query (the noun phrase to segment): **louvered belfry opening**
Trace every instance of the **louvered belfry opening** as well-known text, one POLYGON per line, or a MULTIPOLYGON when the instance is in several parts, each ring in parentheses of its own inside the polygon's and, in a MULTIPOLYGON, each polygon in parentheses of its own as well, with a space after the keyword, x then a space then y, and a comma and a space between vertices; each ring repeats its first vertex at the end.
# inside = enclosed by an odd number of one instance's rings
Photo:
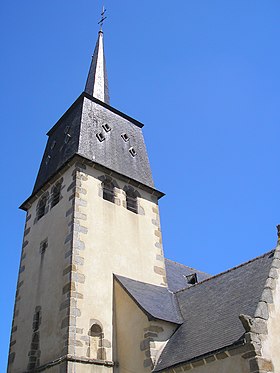
POLYGON ((137 214, 138 212, 138 207, 137 196, 135 192, 132 190, 130 189, 126 191, 126 205, 127 209, 137 214))
POLYGON ((61 188, 62 184, 63 183, 59 182, 53 187, 52 192, 52 196, 51 207, 53 207, 59 203, 61 194, 61 188))
POLYGON ((39 201, 37 208, 37 220, 41 219, 45 214, 46 213, 47 201, 47 196, 43 196, 39 201))
POLYGON ((112 202, 113 204, 115 200, 114 193, 114 187, 113 183, 109 180, 104 180, 102 184, 103 192, 103 199, 112 202))

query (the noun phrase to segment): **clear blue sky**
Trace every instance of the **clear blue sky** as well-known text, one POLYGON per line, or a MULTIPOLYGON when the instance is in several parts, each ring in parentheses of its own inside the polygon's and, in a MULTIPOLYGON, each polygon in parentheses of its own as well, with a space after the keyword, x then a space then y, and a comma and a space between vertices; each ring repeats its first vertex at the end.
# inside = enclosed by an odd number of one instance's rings
MULTIPOLYGON (((165 255, 170 258, 211 273, 218 273, 272 249, 276 242, 276 224, 280 222, 279 164, 280 114, 279 110, 280 56, 280 2, 276 0, 179 0, 175 1, 157 0, 128 1, 108 0, 106 4, 108 19, 104 28, 106 54, 112 106, 145 123, 144 132, 156 186, 167 194, 160 202, 165 255)), ((16 1, 1 3, 1 123, 2 127, 1 156, 2 195, 1 222, 2 231, 1 270, 1 340, 0 373, 5 371, 14 298, 25 215, 17 207, 30 195, 46 141, 45 134, 83 90, 98 30, 97 23, 102 2, 91 0, 16 1)))

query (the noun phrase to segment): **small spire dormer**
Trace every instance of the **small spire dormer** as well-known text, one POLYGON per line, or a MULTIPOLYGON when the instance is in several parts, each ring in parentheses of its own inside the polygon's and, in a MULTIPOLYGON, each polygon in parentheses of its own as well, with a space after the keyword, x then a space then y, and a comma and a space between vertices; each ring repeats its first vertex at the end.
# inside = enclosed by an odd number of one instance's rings
POLYGON ((98 37, 92 59, 89 71, 85 88, 85 92, 102 101, 107 104, 110 104, 108 82, 106 66, 104 50, 103 33, 101 29, 98 34, 98 37))

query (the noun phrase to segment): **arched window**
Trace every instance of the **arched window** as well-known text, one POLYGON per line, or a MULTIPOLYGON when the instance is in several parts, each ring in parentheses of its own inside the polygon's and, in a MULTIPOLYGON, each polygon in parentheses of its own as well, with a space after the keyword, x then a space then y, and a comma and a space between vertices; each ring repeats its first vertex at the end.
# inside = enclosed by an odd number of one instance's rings
POLYGON ((37 220, 39 220, 45 215, 47 211, 46 212, 47 206, 47 195, 43 195, 45 196, 42 196, 38 203, 37 208, 37 220))
POLYGON ((138 203, 137 198, 138 196, 136 192, 131 188, 127 188, 126 193, 126 208, 131 211, 137 214, 138 212, 138 203))
POLYGON ((103 199, 104 199, 113 203, 115 202, 114 190, 114 186, 111 180, 109 179, 105 179, 102 184, 103 192, 103 199))
POLYGON ((56 183, 52 189, 51 204, 51 208, 55 206, 60 201, 61 193, 62 181, 58 181, 60 182, 56 183))
POLYGON ((95 323, 91 326, 91 327, 89 331, 90 339, 90 357, 95 359, 104 360, 105 360, 105 353, 103 345, 103 332, 102 328, 99 324, 95 323))

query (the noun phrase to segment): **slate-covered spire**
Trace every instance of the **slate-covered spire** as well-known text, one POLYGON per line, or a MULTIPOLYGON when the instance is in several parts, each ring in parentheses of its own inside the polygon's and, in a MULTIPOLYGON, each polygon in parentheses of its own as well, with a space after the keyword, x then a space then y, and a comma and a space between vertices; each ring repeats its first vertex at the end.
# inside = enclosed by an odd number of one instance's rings
POLYGON ((103 35, 103 31, 101 29, 98 34, 98 38, 92 58, 91 64, 85 88, 85 92, 102 101, 106 103, 106 104, 110 104, 108 84, 107 74, 106 67, 104 49, 103 35))

